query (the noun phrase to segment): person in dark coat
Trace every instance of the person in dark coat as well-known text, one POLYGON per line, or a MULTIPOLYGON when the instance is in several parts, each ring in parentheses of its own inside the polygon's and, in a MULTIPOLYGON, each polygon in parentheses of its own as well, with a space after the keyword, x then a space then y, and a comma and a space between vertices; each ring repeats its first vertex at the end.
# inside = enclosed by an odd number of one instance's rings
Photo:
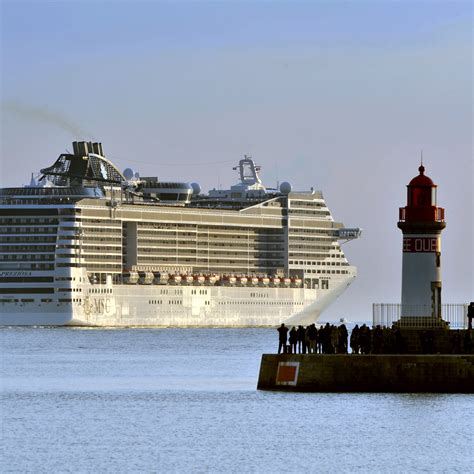
POLYGON ((465 355, 466 354, 471 354, 473 351, 473 343, 472 330, 465 330, 464 333, 463 347, 465 355))
POLYGON ((329 353, 331 334, 331 327, 329 323, 325 323, 327 324, 321 329, 322 331, 322 349, 324 354, 328 354, 329 353))
POLYGON ((377 325, 373 331, 372 336, 372 352, 375 354, 380 354, 382 353, 383 341, 383 334, 382 329, 380 325, 377 325))
POLYGON ((306 343, 305 339, 306 329, 301 325, 299 325, 298 328, 297 332, 298 338, 298 349, 299 353, 306 354, 306 343))
POLYGON ((345 324, 341 324, 338 328, 338 348, 337 352, 343 354, 347 354, 348 350, 348 332, 346 327, 345 324))
POLYGON ((393 352, 393 333, 392 329, 385 326, 383 326, 382 329, 382 353, 387 354, 392 354, 393 352))
POLYGON ((350 340, 350 346, 353 354, 359 354, 359 328, 358 324, 356 324, 351 333, 350 340))
POLYGON ((363 324, 360 329, 359 333, 359 337, 361 352, 363 354, 370 354, 371 350, 371 331, 369 327, 364 324, 363 324))
POLYGON ((470 302, 469 306, 468 307, 467 317, 468 321, 468 330, 472 330, 472 323, 474 316, 474 302, 470 302))
POLYGON ((394 333, 394 353, 397 354, 404 354, 406 349, 405 346, 405 341, 400 329, 400 328, 397 327, 393 329, 394 333))
POLYGON ((281 351, 283 348, 283 352, 285 352, 285 348, 287 341, 288 328, 282 323, 280 327, 277 329, 279 333, 279 340, 278 353, 279 355, 281 351))
POLYGON ((289 332, 289 343, 291 347, 291 352, 296 355, 298 339, 298 334, 296 328, 293 326, 291 330, 289 332))
POLYGON ((455 331, 450 331, 452 335, 451 338, 451 343, 450 352, 453 354, 460 354, 461 352, 461 335, 459 330, 453 330, 455 331))
POLYGON ((316 346, 318 334, 317 328, 316 328, 314 323, 308 327, 306 332, 306 336, 309 342, 309 352, 315 354, 316 352, 316 346))
POLYGON ((324 331, 323 327, 320 327, 318 330, 317 342, 316 345, 318 355, 323 353, 322 348, 323 343, 324 331))

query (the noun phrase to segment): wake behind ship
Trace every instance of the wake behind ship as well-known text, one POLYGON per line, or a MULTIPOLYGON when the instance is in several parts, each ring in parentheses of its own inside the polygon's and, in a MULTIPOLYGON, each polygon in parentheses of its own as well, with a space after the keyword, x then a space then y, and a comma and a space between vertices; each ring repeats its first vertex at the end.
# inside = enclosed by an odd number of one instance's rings
POLYGON ((73 142, 73 154, 62 154, 52 166, 41 170, 41 178, 37 183, 33 178, 30 186, 0 189, 0 325, 47 325, 188 327, 193 326, 270 326, 283 322, 294 325, 315 322, 323 310, 343 292, 356 276, 356 269, 347 262, 339 242, 360 237, 360 229, 348 229, 333 219, 320 191, 295 192, 286 181, 277 189, 265 188, 259 176, 260 169, 250 157, 244 157, 234 169, 239 172, 240 182, 227 190, 212 190, 204 195, 197 183, 163 182, 154 177, 140 177, 130 169, 121 172, 105 157, 100 143, 73 142))

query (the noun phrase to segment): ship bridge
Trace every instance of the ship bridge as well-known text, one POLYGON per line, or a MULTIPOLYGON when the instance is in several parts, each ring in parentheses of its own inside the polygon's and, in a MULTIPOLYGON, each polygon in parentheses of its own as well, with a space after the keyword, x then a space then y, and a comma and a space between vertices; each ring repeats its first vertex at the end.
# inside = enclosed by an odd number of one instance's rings
POLYGON ((338 240, 341 240, 348 241, 356 239, 360 237, 362 233, 362 229, 358 228, 341 228, 337 230, 336 238, 337 236, 338 240))

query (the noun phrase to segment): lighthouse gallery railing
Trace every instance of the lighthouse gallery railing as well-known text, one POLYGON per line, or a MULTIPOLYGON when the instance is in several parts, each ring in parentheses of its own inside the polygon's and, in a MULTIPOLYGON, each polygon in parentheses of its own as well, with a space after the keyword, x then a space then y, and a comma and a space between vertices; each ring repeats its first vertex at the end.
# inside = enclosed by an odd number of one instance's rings
MULTIPOLYGON (((402 308, 402 304, 384 303, 373 303, 373 325, 378 325, 391 327, 393 323, 397 323, 401 318, 402 308)), ((455 329, 460 329, 467 328, 467 314, 468 304, 441 304, 441 319, 448 323, 450 328, 455 329)), ((410 319, 410 327, 430 327, 432 322, 430 318, 418 317, 415 316, 410 319)), ((433 308, 426 307, 419 305, 413 308, 413 314, 430 314, 433 308)), ((404 310, 407 309, 405 304, 404 310)))

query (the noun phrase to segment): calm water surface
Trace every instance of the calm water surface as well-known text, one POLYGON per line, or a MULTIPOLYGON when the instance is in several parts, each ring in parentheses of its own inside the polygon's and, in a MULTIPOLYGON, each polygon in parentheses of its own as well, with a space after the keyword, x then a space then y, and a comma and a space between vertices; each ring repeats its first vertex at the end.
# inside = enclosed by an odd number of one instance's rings
POLYGON ((1 329, 2 453, 1 472, 382 472, 474 472, 474 395, 344 394, 287 394, 255 391, 262 352, 276 352, 277 331, 266 329, 217 329, 105 330, 33 328, 23 329, 1 329))

